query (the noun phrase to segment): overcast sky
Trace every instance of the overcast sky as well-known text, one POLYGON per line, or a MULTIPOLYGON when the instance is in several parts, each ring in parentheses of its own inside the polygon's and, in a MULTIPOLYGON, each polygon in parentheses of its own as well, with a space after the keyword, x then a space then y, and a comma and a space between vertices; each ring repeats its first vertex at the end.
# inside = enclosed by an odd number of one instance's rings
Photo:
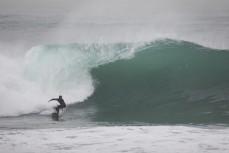
POLYGON ((133 8, 139 8, 139 10, 152 7, 155 8, 167 7, 171 7, 175 9, 178 8, 211 8, 224 9, 229 8, 229 1, 227 0, 0 0, 0 8, 3 9, 12 9, 16 8, 27 9, 39 9, 37 8, 47 9, 54 8, 58 10, 59 9, 76 9, 80 7, 84 7, 93 5, 95 7, 99 7, 100 9, 109 8, 117 9, 125 7, 130 9, 133 8))

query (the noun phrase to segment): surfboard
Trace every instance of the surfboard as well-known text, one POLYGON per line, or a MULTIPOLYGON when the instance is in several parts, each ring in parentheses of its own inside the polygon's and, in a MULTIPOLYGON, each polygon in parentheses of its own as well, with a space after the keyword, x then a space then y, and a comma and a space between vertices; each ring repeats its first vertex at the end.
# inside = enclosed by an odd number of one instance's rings
POLYGON ((52 119, 58 121, 59 119, 59 115, 56 113, 52 113, 52 119))

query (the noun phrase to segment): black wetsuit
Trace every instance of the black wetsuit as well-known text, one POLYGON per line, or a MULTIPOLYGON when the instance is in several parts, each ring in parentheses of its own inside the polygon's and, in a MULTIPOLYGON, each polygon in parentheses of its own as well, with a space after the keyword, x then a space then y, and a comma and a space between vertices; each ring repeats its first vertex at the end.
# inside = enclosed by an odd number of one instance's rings
POLYGON ((55 108, 57 112, 58 115, 59 113, 59 109, 61 109, 62 107, 62 109, 66 107, 66 105, 63 99, 62 98, 58 98, 56 99, 54 98, 49 101, 55 100, 59 102, 61 104, 59 105, 55 108))

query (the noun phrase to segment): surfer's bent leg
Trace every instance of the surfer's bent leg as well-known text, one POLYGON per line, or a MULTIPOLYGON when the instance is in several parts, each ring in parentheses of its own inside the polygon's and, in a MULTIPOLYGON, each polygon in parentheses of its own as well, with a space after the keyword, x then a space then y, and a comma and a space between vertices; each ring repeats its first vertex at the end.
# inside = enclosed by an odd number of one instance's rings
POLYGON ((56 107, 56 111, 58 115, 59 114, 59 110, 61 107, 61 105, 59 105, 56 107))
POLYGON ((62 105, 58 105, 56 108, 57 114, 59 114, 59 111, 62 107, 62 109, 66 107, 67 106, 62 105))

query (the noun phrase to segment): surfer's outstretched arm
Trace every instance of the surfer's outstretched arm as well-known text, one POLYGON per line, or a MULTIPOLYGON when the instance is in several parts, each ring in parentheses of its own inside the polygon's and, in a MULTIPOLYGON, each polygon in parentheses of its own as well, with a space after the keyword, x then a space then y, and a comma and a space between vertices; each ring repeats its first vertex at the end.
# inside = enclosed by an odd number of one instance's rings
POLYGON ((49 102, 54 100, 58 100, 54 98, 48 101, 49 102))

